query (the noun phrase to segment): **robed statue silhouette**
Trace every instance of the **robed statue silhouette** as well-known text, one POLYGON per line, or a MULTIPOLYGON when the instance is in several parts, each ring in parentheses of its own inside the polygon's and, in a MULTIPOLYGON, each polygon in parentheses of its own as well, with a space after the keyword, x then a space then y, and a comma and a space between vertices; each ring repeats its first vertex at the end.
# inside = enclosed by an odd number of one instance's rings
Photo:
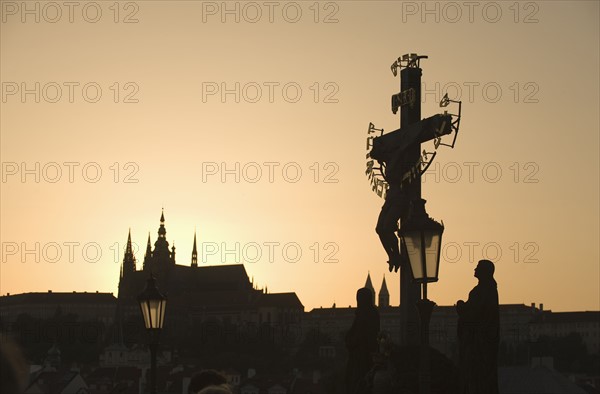
POLYGON ((362 288, 357 291, 357 306, 355 318, 352 325, 345 338, 346 346, 349 354, 346 372, 346 385, 348 394, 367 394, 366 376, 373 366, 373 354, 378 351, 378 343, 377 339, 380 329, 380 320, 378 311, 374 304, 374 295, 372 290, 368 288, 362 288))
POLYGON ((459 364, 461 379, 461 394, 498 394, 497 362, 499 339, 499 304, 497 284, 493 276, 495 270, 493 262, 487 260, 480 260, 473 275, 479 279, 479 284, 472 289, 466 302, 459 300, 456 306, 458 317, 458 337, 460 357, 459 364))

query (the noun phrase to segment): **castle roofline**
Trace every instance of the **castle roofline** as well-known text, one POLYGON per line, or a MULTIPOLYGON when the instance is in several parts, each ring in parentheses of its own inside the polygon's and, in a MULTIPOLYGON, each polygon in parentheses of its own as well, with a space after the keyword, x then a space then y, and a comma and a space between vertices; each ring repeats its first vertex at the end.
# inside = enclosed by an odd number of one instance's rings
POLYGON ((92 302, 101 303, 116 303, 116 297, 111 293, 89 292, 54 292, 50 290, 47 292, 33 292, 9 295, 0 296, 0 303, 4 305, 15 303, 20 303, 27 302, 35 304, 38 303, 67 303, 71 304, 76 303, 82 303, 84 304, 92 302))

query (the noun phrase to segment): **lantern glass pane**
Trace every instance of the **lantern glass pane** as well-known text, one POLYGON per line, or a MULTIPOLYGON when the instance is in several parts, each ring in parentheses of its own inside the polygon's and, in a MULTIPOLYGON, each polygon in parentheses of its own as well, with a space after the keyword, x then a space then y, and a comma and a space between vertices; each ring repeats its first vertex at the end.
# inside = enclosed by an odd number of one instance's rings
POLYGON ((441 234, 436 232, 428 231, 424 233, 426 246, 425 254, 426 258, 426 278, 433 280, 437 279, 439 263, 439 255, 441 238, 441 234))
POLYGON ((423 269, 422 255, 421 248, 421 233, 417 231, 404 234, 404 239, 408 255, 409 260, 414 278, 416 280, 422 279, 424 274, 423 269))
POLYGON ((160 310, 158 324, 158 328, 162 328, 163 326, 164 321, 166 304, 166 300, 161 300, 160 305, 160 310))
POLYGON ((149 316, 150 314, 148 306, 148 303, 145 301, 141 301, 140 304, 141 309, 144 321, 144 324, 146 328, 149 328, 150 326, 149 316))
POLYGON ((158 316, 159 312, 160 300, 154 299, 150 299, 149 301, 148 299, 149 306, 150 328, 158 328, 158 316))

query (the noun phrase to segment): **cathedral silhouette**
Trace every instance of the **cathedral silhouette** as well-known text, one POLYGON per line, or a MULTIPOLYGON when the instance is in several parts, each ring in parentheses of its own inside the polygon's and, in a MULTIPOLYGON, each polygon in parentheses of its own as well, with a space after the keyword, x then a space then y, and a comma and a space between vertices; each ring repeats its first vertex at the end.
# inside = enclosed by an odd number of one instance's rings
POLYGON ((224 264, 209 266, 198 266, 196 237, 195 233, 190 265, 177 265, 174 245, 170 248, 166 236, 164 212, 161 212, 159 231, 153 249, 149 235, 141 271, 137 269, 131 241, 131 233, 129 233, 120 274, 118 290, 118 306, 123 316, 139 316, 140 312, 137 297, 143 290, 150 275, 155 276, 158 289, 168 297, 165 324, 173 325, 182 323, 214 321, 223 324, 247 325, 278 324, 299 324, 304 307, 295 292, 269 293, 264 289, 258 289, 249 278, 243 264, 224 264))

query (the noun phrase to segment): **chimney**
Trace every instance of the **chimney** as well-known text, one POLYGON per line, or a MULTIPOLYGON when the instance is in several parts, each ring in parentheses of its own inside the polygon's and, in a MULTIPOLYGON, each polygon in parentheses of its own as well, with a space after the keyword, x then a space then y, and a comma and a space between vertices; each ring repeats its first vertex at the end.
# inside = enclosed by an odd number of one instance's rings
POLYGON ((540 311, 543 312, 544 311, 543 304, 544 303, 540 303, 540 311))

